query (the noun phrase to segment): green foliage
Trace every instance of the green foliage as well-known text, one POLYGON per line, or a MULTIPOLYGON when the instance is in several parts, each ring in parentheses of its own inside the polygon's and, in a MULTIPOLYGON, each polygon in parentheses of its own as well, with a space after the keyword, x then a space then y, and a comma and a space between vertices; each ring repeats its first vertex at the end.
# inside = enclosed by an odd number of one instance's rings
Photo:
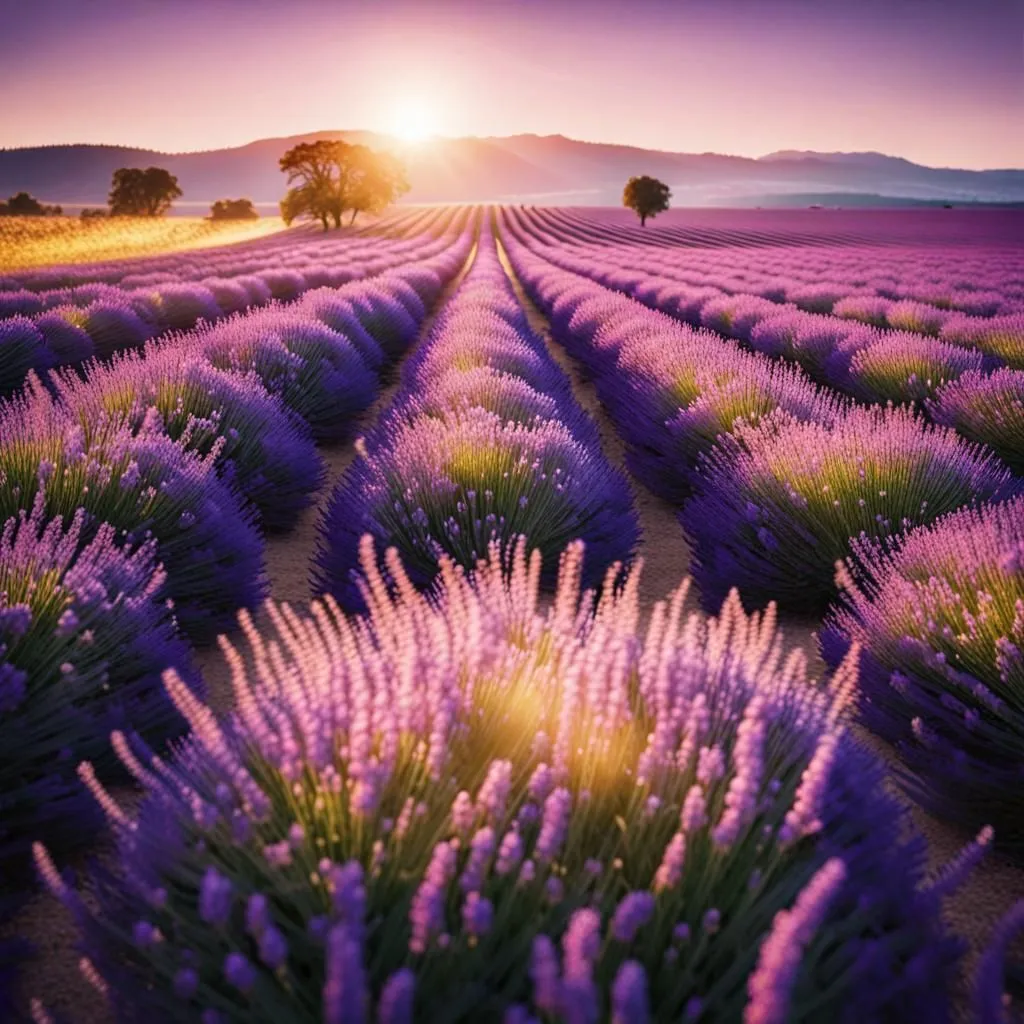
POLYGON ((58 205, 47 205, 42 203, 29 193, 22 191, 12 196, 4 203, 0 203, 0 216, 59 216, 63 214, 63 208, 58 205))
POLYGON ((409 188, 404 167, 398 159, 389 153, 376 152, 365 146, 349 144, 341 140, 319 140, 311 143, 301 143, 288 150, 279 161, 280 168, 287 176, 289 190, 280 205, 282 218, 289 224, 302 217, 318 220, 326 231, 332 220, 335 227, 341 227, 342 216, 351 211, 353 222, 358 212, 377 212, 393 202, 409 188))
POLYGON ((164 168, 150 167, 145 169, 135 168, 120 168, 114 172, 111 189, 108 199, 112 215, 150 216, 160 216, 166 213, 175 199, 183 195, 176 177, 164 168))
POLYGON ((215 221, 230 220, 254 220, 259 218, 259 213, 255 210, 252 200, 245 198, 231 199, 217 200, 212 204, 210 219, 215 221))
POLYGON ((669 186, 650 176, 645 175, 630 177, 623 191, 623 206, 636 212, 643 227, 647 218, 668 210, 671 193, 669 186))

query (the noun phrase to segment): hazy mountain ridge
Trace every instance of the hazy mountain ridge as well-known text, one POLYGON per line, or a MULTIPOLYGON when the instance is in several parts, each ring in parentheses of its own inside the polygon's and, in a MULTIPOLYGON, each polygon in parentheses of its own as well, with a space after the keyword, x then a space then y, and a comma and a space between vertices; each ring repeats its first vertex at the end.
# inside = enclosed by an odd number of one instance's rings
MULTIPOLYGON (((623 182, 632 174, 651 173, 672 185, 675 205, 745 205, 768 196, 776 206, 788 196, 799 206, 806 196, 840 193, 944 202, 1024 202, 1024 169, 976 170, 925 167, 899 157, 876 153, 824 153, 784 150, 757 159, 710 153, 690 154, 527 134, 508 137, 441 139, 403 150, 413 187, 407 198, 411 202, 491 201, 596 205, 619 202, 623 182)), ((104 203, 113 171, 118 167, 157 164, 177 175, 185 194, 181 206, 205 205, 217 198, 246 196, 261 204, 274 204, 284 193, 284 178, 276 164, 282 152, 298 141, 341 137, 379 147, 396 145, 388 136, 366 131, 327 131, 292 137, 261 139, 240 147, 176 154, 127 147, 98 145, 66 145, 0 150, 0 197, 25 189, 48 202, 95 205, 104 203)))

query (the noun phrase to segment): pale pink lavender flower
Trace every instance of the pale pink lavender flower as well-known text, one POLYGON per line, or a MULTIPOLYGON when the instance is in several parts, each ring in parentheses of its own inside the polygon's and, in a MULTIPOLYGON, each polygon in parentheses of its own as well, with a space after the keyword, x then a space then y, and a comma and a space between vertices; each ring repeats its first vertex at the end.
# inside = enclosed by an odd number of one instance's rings
POLYGON ((478 830, 471 839, 469 856, 459 881, 460 888, 467 893, 480 889, 483 883, 487 866, 495 851, 496 839, 493 827, 487 826, 478 830))
POLYGON ((677 832, 673 836, 666 848, 661 862, 655 874, 654 885, 655 892, 677 886, 681 878, 685 859, 686 841, 685 832, 677 832))
POLYGON ((511 787, 512 773, 512 762, 507 760, 495 760, 490 765, 487 775, 478 792, 476 804, 477 808, 493 822, 498 823, 504 818, 506 805, 511 787))
POLYGON ((771 930, 762 943, 757 966, 748 981, 749 1001, 744 1013, 745 1024, 785 1024, 789 1016, 791 994, 798 974, 804 949, 812 940, 837 892, 846 879, 846 866, 840 858, 833 858, 823 865, 799 895, 792 909, 780 911, 775 917, 771 930))
POLYGON ((563 787, 558 787, 546 798, 540 832, 535 847, 535 856, 542 861, 549 861, 557 857, 565 840, 571 812, 572 798, 570 791, 563 787))
POLYGON ((426 951, 431 940, 444 929, 444 905, 447 887, 455 872, 457 861, 457 852, 450 843, 442 842, 436 845, 422 882, 413 899, 410 909, 411 936, 409 942, 411 952, 421 954, 426 951))
POLYGON ((511 828, 504 836, 499 847, 497 859, 495 865, 495 873, 500 877, 504 877, 516 869, 523 858, 524 846, 522 839, 518 831, 511 828))
POLYGON ((736 840, 742 829, 752 821, 757 812, 759 791, 763 780, 764 764, 764 746, 766 731, 764 700, 756 696, 747 706, 738 729, 737 738, 733 753, 736 770, 725 796, 725 806, 722 816, 713 831, 714 841, 721 846, 729 846, 736 840))

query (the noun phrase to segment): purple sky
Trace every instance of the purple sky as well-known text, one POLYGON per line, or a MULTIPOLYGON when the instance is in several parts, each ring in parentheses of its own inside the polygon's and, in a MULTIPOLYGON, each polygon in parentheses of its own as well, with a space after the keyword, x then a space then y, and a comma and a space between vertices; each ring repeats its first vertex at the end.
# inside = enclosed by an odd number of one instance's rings
POLYGON ((241 144, 258 138, 331 128, 428 130, 444 135, 552 134, 684 151, 712 151, 755 156, 777 149, 880 150, 927 164, 968 167, 1024 167, 1024 0, 632 0, 622 3, 563 0, 363 0, 0 0, 0 145, 7 147, 63 142, 106 142, 174 151, 241 144))

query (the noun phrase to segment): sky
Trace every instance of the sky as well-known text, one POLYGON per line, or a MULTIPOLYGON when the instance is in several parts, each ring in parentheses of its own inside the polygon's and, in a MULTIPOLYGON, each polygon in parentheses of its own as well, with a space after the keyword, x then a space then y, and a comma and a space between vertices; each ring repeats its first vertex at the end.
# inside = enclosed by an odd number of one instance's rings
POLYGON ((172 152, 236 146, 260 138, 331 129, 370 129, 414 137, 420 134, 498 136, 532 132, 669 150, 758 156, 778 149, 877 150, 930 165, 972 168, 1024 167, 1024 0, 402 0, 0 0, 0 148, 74 142, 122 144, 172 152))

